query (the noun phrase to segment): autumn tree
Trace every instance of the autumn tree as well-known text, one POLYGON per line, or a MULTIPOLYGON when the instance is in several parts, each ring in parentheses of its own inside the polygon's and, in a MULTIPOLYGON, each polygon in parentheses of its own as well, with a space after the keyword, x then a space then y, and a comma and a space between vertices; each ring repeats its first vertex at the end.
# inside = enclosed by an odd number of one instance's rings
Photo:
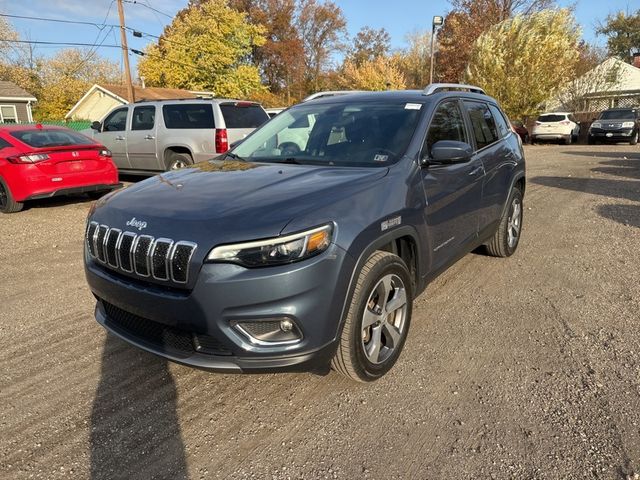
POLYGON ((404 77, 397 65, 392 58, 384 56, 379 56, 370 60, 365 60, 358 64, 348 60, 344 64, 339 77, 339 87, 344 89, 367 90, 375 91, 391 89, 404 89, 406 85, 404 77))
POLYGON ((328 1, 319 4, 317 0, 301 0, 296 22, 299 34, 303 42, 307 87, 309 91, 320 91, 321 75, 328 70, 330 66, 332 53, 344 48, 344 39, 346 35, 346 21, 341 9, 335 3, 328 1))
POLYGON ((282 103, 290 104, 293 96, 302 94, 294 87, 302 82, 304 73, 304 50, 302 42, 295 25, 296 4, 295 0, 230 0, 230 6, 238 11, 246 13, 249 22, 260 25, 265 28, 265 44, 253 46, 252 55, 253 63, 258 67, 263 80, 273 95, 283 97, 282 103))
POLYGON ((114 62, 102 58, 92 51, 85 51, 78 49, 67 49, 59 51, 53 58, 43 59, 39 72, 42 87, 34 113, 35 118, 41 120, 61 120, 71 108, 86 92, 95 83, 114 83, 120 81, 120 73, 118 65, 114 62))
POLYGON ((42 87, 38 73, 41 61, 40 58, 35 55, 34 46, 29 44, 21 44, 14 41, 21 39, 19 34, 8 21, 0 16, 0 31, 4 40, 0 40, 0 80, 10 81, 37 97, 42 87))
POLYGON ((597 33, 607 37, 607 44, 610 55, 618 57, 628 63, 632 63, 633 53, 640 53, 640 9, 634 14, 626 14, 621 11, 614 15, 608 15, 605 23, 598 28, 597 33))
POLYGON ((358 67, 365 62, 370 62, 375 60, 380 57, 388 56, 391 48, 391 36, 385 28, 376 29, 366 26, 359 30, 353 40, 346 59, 358 67))
POLYGON ((262 88, 259 71, 250 61, 250 55, 254 47, 263 45, 265 41, 264 34, 265 30, 262 26, 249 23, 245 14, 230 7, 226 0, 208 0, 200 2, 193 2, 177 14, 170 25, 165 28, 158 42, 151 45, 145 50, 145 55, 138 64, 139 75, 144 77, 147 85, 198 90, 209 90, 220 96, 237 97, 245 97, 262 88))
POLYGON ((451 0, 452 10, 446 15, 444 25, 438 33, 435 76, 438 81, 451 82, 459 82, 462 78, 470 57, 471 49, 477 38, 491 27, 518 14, 528 15, 546 8, 552 4, 554 0, 451 0))
POLYGON ((541 104, 566 85, 573 73, 578 56, 578 42, 580 33, 573 16, 567 9, 545 10, 528 15, 521 14, 492 27, 477 39, 471 53, 471 59, 466 72, 466 81, 479 85, 498 100, 509 115, 516 119, 537 114, 541 104))
POLYGON ((403 75, 408 88, 421 89, 425 87, 429 81, 429 75, 431 56, 430 48, 431 32, 427 31, 416 31, 406 36, 408 47, 397 52, 393 56, 395 63, 403 75))

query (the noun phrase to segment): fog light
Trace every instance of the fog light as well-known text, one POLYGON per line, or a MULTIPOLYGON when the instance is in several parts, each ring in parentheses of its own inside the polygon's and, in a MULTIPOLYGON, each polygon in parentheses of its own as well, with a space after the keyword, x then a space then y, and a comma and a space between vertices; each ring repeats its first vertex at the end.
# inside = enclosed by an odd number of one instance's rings
POLYGON ((242 334, 252 343, 265 346, 270 345, 277 345, 297 343, 302 339, 302 334, 294 320, 286 317, 280 317, 276 318, 268 318, 257 320, 243 320, 231 323, 242 334))

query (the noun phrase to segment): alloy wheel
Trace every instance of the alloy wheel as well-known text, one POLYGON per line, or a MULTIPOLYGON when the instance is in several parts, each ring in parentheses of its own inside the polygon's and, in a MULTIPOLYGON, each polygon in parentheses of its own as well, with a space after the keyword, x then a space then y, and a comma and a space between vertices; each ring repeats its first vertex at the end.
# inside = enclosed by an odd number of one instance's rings
POLYGON ((361 339, 363 350, 367 359, 374 364, 381 364, 392 356, 396 348, 400 345, 405 334, 407 307, 407 295, 405 286, 401 278, 394 274, 386 274, 373 288, 368 298, 362 319, 361 334, 361 339))
POLYGON ((510 212, 507 224, 508 244, 510 248, 514 248, 518 241, 521 227, 522 215, 522 204, 518 198, 514 198, 512 203, 510 207, 510 212))

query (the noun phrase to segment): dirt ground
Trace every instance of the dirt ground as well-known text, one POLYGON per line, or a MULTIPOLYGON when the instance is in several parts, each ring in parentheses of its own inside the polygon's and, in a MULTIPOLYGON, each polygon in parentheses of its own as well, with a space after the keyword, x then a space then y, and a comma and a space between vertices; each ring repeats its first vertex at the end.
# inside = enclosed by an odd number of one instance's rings
POLYGON ((375 384, 355 384, 333 373, 323 377, 310 374, 219 375, 171 364, 108 335, 93 319, 94 301, 85 283, 82 267, 82 237, 89 200, 41 201, 21 213, 0 218, 0 479, 136 478, 286 479, 290 478, 393 479, 579 478, 634 479, 640 471, 640 146, 527 146, 528 174, 523 237, 517 255, 505 260, 470 253, 415 299, 414 317, 405 350, 393 371, 375 384))

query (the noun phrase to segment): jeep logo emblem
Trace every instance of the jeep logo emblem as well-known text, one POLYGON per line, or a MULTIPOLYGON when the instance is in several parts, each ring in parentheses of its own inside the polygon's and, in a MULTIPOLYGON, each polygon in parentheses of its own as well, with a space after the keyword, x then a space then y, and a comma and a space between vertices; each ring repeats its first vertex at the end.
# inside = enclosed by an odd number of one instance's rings
POLYGON ((129 226, 136 228, 140 231, 148 226, 146 221, 137 220, 134 216, 132 219, 126 222, 126 225, 129 226))

